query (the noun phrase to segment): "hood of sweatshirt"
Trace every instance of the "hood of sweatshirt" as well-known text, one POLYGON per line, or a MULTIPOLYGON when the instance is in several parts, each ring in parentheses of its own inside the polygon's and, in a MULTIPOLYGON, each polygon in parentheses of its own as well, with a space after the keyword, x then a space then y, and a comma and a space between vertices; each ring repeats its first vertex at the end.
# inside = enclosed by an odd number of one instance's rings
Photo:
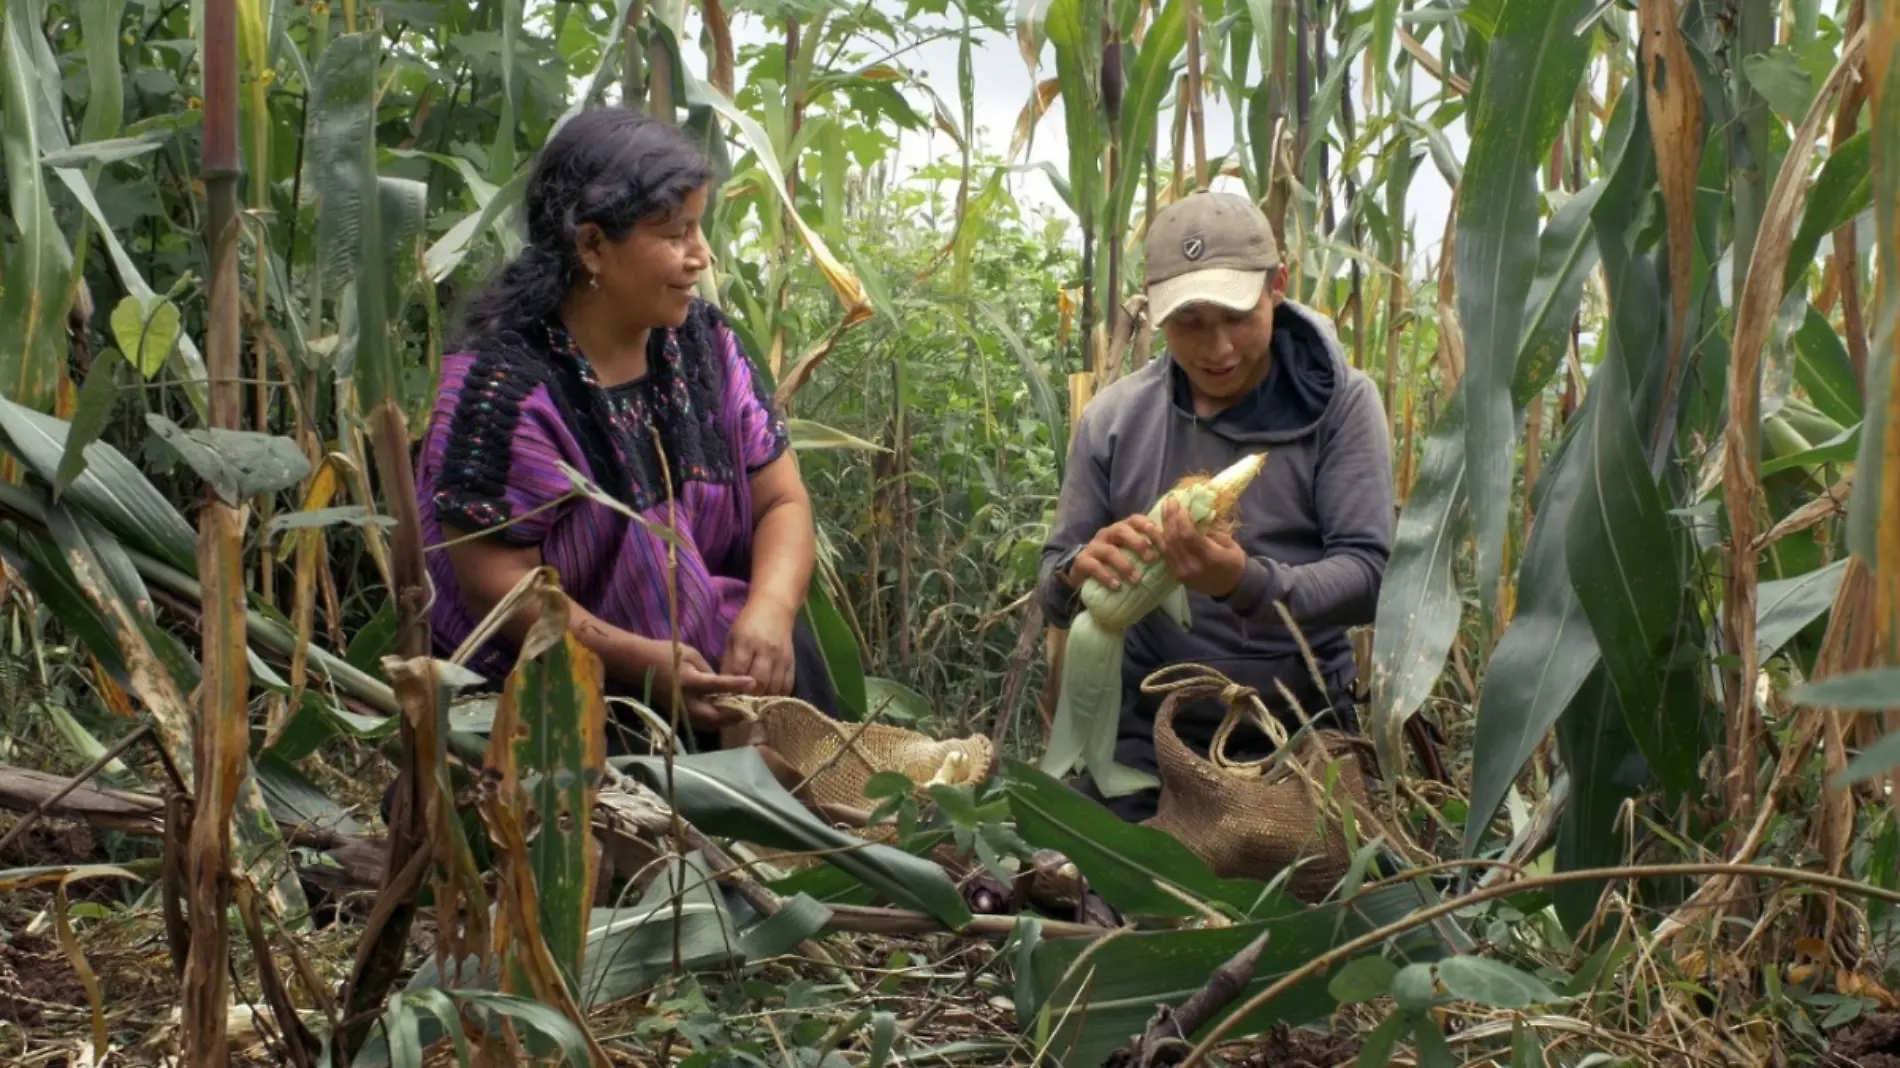
POLYGON ((1196 415, 1189 380, 1171 357, 1162 362, 1168 377, 1174 411, 1239 444, 1274 444, 1298 439, 1315 431, 1340 394, 1347 370, 1343 349, 1331 332, 1313 311, 1292 301, 1283 301, 1275 312, 1269 373, 1254 389, 1230 407, 1207 419, 1196 415))

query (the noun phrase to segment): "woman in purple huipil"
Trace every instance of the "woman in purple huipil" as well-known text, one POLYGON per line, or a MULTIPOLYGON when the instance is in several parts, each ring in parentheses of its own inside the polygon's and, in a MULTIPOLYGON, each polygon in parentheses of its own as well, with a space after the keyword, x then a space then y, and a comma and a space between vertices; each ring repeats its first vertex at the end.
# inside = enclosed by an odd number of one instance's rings
MULTIPOLYGON (((718 693, 792 694, 835 716, 837 700, 818 645, 798 620, 814 563, 813 513, 780 419, 722 314, 693 293, 711 257, 699 231, 712 173, 706 158, 682 131, 636 112, 605 107, 578 114, 541 149, 526 190, 527 245, 467 310, 464 339, 444 361, 437 401, 418 458, 417 484, 425 545, 447 547, 430 553, 435 641, 444 653, 461 645, 485 614, 531 569, 549 565, 574 603, 571 627, 604 664, 610 691, 645 698, 664 710, 678 682, 689 723, 704 737, 721 723, 707 698, 718 693), (576 494, 565 464, 648 522, 678 532, 676 609, 669 609, 667 540, 609 505, 576 494), (684 654, 678 679, 671 677, 674 610, 684 654)), ((492 682, 506 677, 531 620, 520 614, 470 664, 492 682)))

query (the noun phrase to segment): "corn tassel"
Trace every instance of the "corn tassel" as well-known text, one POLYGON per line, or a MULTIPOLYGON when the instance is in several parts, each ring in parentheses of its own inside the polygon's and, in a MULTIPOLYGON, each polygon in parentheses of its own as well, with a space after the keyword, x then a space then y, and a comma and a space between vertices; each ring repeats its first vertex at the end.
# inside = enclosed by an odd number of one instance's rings
MULTIPOLYGON (((1114 754, 1122 701, 1122 669, 1126 631, 1158 607, 1185 629, 1190 623, 1185 591, 1162 558, 1144 564, 1139 581, 1112 591, 1092 579, 1085 581, 1079 593, 1085 609, 1071 622, 1050 745, 1040 765, 1045 774, 1063 775, 1079 763, 1089 771, 1099 792, 1106 797, 1117 797, 1158 786, 1158 780, 1146 773, 1114 762, 1114 754)), ((1162 522, 1168 500, 1179 501, 1196 528, 1205 533, 1232 517, 1239 497, 1259 472, 1266 458, 1263 453, 1243 458, 1211 478, 1186 478, 1157 501, 1147 516, 1157 524, 1162 522)))

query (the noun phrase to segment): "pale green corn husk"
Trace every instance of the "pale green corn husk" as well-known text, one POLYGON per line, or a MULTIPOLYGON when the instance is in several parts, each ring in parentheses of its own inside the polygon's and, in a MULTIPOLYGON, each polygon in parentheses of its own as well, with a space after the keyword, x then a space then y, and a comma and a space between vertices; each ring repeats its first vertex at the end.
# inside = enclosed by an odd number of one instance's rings
MULTIPOLYGON (((1157 786, 1157 778, 1114 761, 1114 749, 1122 700, 1121 674, 1125 631, 1159 607, 1184 627, 1189 625, 1185 592, 1163 559, 1145 565, 1140 581, 1112 591, 1092 580, 1085 582, 1079 594, 1086 609, 1072 622, 1066 646, 1061 685, 1049 748, 1040 765, 1045 774, 1064 775, 1079 764, 1089 771, 1100 794, 1113 798, 1157 786)), ((1231 514, 1236 502, 1264 465, 1265 452, 1243 458, 1210 479, 1184 482, 1159 498, 1147 515, 1160 524, 1169 499, 1179 501, 1197 527, 1204 532, 1231 514)))

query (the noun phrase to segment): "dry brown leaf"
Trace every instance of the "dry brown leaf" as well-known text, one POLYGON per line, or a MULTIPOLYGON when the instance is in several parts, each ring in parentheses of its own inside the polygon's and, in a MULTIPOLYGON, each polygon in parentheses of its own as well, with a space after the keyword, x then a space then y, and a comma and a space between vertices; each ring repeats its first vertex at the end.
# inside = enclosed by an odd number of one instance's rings
POLYGON ((1037 123, 1046 112, 1060 92, 1059 79, 1049 78, 1039 83, 1029 99, 1025 103, 1018 117, 1010 144, 1008 158, 1015 159, 1023 152, 1037 123))
MULTIPOLYGON (((1887 375, 1887 396, 1866 398, 1870 416, 1875 404, 1884 409, 1881 425, 1882 484, 1875 489, 1877 559, 1873 563, 1875 631, 1879 647, 1890 661, 1900 642, 1900 373, 1887 375)), ((1890 68, 1900 50, 1900 14, 1890 2, 1875 5, 1867 81, 1872 90, 1875 159, 1886 158, 1900 146, 1884 142, 1892 132, 1884 117, 1892 102, 1885 97, 1892 89, 1890 68)), ((1887 238, 1876 242, 1879 274, 1890 279, 1900 267, 1896 260, 1895 233, 1890 231, 1887 238)), ((1883 227, 1900 227, 1900 216, 1888 202, 1876 215, 1883 227)), ((1888 730, 1900 729, 1900 709, 1884 714, 1888 730)), ((1900 808, 1900 795, 1895 795, 1895 805, 1900 808)), ((1889 307, 1882 314, 1894 314, 1889 307)))
MULTIPOLYGON (((1726 645, 1739 659, 1739 669, 1725 672, 1730 770, 1752 768, 1759 716, 1753 698, 1759 666, 1756 632, 1758 558, 1754 546, 1764 505, 1760 476, 1761 360, 1763 347, 1782 298, 1782 277, 1806 194, 1808 170, 1824 119, 1835 96, 1858 66, 1868 44, 1865 31, 1846 43, 1840 60, 1817 95, 1795 135, 1766 205, 1744 288, 1738 300, 1728 397, 1729 421, 1724 434, 1723 497, 1730 530, 1730 558, 1723 608, 1726 645)), ((1729 780, 1730 814, 1742 818, 1754 802, 1745 776, 1729 780)))
POLYGON ((1691 289, 1697 182, 1704 146, 1705 129, 1703 99, 1687 47, 1679 30, 1676 0, 1641 0, 1642 53, 1647 89, 1646 100, 1666 214, 1672 310, 1663 401, 1663 412, 1671 411, 1684 356, 1681 352, 1691 289))

